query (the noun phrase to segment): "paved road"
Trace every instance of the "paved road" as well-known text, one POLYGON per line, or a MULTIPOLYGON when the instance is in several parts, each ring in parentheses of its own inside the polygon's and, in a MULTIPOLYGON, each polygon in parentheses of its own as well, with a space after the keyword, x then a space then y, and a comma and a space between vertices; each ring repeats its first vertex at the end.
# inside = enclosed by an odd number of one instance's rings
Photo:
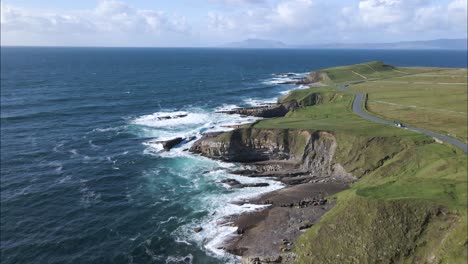
MULTIPOLYGON (((358 82, 353 82, 353 83, 337 85, 338 89, 348 93, 351 93, 355 95, 355 99, 352 106, 353 112, 364 118, 377 123, 385 124, 394 126, 394 123, 371 115, 362 110, 362 106, 365 98, 364 94, 353 91, 346 88, 348 85, 353 84, 360 83, 358 82)), ((419 128, 410 126, 406 126, 405 128, 412 131, 425 134, 431 137, 433 137, 452 144, 459 148, 466 153, 468 152, 468 145, 456 139, 440 134, 434 132, 419 128)))

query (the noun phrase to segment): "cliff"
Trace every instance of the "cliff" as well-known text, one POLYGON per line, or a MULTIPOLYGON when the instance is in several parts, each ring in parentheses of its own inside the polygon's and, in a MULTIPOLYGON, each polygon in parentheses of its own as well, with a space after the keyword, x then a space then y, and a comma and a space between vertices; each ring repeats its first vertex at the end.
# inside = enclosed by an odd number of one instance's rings
POLYGON ((250 127, 237 129, 229 132, 210 134, 206 135, 192 146, 191 151, 210 158, 233 162, 239 162, 248 163, 255 166, 255 170, 248 172, 251 176, 278 176, 284 183, 293 184, 307 182, 317 178, 335 180, 351 181, 355 178, 334 160, 337 144, 335 136, 329 132, 321 131, 278 129, 258 129, 250 127))
POLYGON ((327 81, 329 86, 318 86, 293 91, 279 101, 280 105, 291 102, 297 103, 297 108, 286 113, 284 117, 265 119, 251 125, 228 132, 207 134, 193 145, 191 151, 210 158, 244 163, 246 169, 232 172, 253 177, 273 177, 288 185, 283 189, 244 202, 270 205, 266 210, 252 214, 246 214, 227 220, 238 227, 237 234, 224 248, 228 252, 242 256, 244 263, 465 263, 468 256, 467 229, 467 162, 466 155, 454 147, 434 140, 430 137, 407 130, 374 123, 356 116, 351 110, 354 97, 335 89, 332 82, 340 83, 361 79, 353 71, 381 78, 394 73, 395 67, 379 62, 324 69, 310 75, 302 81, 327 81))

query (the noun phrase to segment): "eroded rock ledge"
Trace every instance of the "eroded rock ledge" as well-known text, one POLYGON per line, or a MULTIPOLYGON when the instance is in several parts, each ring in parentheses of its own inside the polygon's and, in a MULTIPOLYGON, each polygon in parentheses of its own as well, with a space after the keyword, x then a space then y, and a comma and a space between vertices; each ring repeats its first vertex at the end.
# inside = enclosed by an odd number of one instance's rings
MULTIPOLYGON (((233 162, 242 162, 249 168, 234 173, 252 177, 273 177, 290 186, 249 201, 240 201, 240 203, 270 204, 269 208, 259 212, 237 216, 226 220, 238 227, 237 236, 223 247, 226 251, 243 257, 243 263, 291 263, 294 257, 290 251, 298 236, 317 222, 323 214, 334 206, 334 202, 329 196, 347 188, 348 184, 356 179, 334 160, 337 147, 336 137, 332 133, 324 131, 313 131, 301 129, 260 129, 249 127, 237 129, 227 132, 206 134, 191 147, 190 151, 210 158, 233 162)), ((238 182, 230 182, 235 186, 238 182)))
POLYGON ((274 129, 241 128, 229 132, 208 134, 199 140, 191 147, 191 151, 213 159, 220 159, 226 161, 248 163, 252 169, 241 171, 236 173, 254 177, 275 177, 287 184, 291 185, 310 182, 330 182, 334 181, 349 182, 354 180, 353 175, 346 172, 342 166, 333 160, 337 145, 335 136, 329 132, 321 131, 274 129))

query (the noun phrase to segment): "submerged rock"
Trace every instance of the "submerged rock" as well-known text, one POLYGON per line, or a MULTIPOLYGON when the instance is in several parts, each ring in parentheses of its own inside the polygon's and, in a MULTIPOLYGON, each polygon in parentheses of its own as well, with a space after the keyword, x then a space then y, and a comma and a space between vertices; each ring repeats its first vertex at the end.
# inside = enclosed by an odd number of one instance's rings
POLYGON ((164 150, 168 151, 172 149, 175 146, 179 144, 184 140, 182 139, 184 138, 178 137, 176 138, 162 142, 162 143, 164 150))
POLYGON ((188 114, 178 114, 180 115, 168 116, 170 115, 166 116, 162 116, 156 118, 159 120, 165 120, 169 119, 182 118, 188 116, 188 114))

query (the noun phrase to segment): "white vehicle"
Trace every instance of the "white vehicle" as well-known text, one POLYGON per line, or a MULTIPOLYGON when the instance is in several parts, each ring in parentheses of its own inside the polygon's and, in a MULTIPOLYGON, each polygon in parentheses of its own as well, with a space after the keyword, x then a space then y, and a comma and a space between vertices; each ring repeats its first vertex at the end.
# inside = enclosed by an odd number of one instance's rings
POLYGON ((394 121, 394 125, 400 128, 404 128, 405 127, 402 123, 394 121))

